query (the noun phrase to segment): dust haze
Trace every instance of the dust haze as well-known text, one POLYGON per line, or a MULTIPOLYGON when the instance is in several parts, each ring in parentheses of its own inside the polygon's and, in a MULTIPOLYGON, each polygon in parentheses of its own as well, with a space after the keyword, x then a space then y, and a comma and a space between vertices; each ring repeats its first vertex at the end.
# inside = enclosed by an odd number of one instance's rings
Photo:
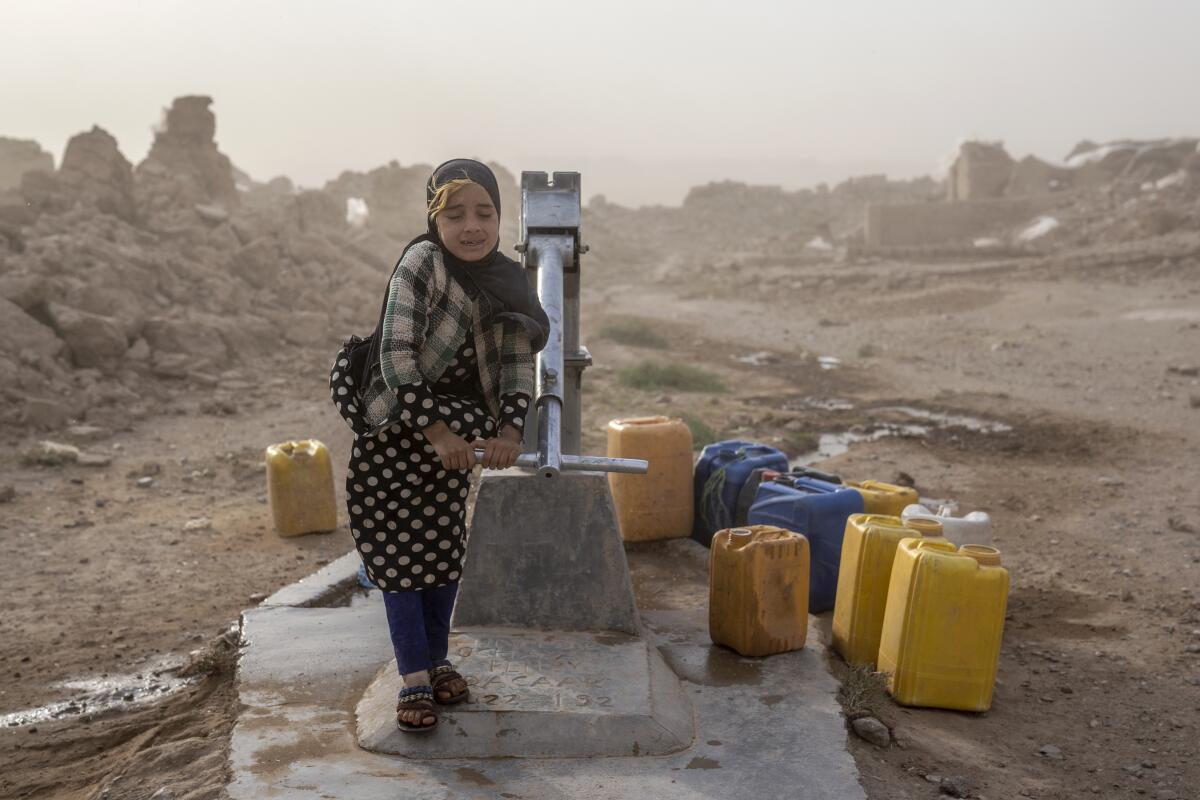
MULTIPOLYGON (((1188 3, 837 4, 834 8, 768 4, 359 4, 333 12, 319 3, 92 4, 8 4, 0 22, 0 316, 0 545, 0 671, 0 796, 223 798, 231 776, 227 750, 237 714, 238 614, 351 549, 347 528, 288 540, 275 536, 266 504, 263 451, 271 442, 319 438, 343 465, 352 437, 329 400, 329 361, 345 337, 370 332, 393 265, 408 240, 424 230, 424 184, 434 164, 457 155, 487 160, 502 183, 502 247, 513 253, 522 170, 579 170, 584 188, 581 337, 596 361, 583 377, 584 453, 603 455, 607 420, 660 413, 686 420, 697 446, 725 438, 765 442, 826 471, 901 484, 991 516, 1012 584, 994 708, 980 717, 846 701, 847 720, 874 715, 891 731, 886 748, 848 737, 866 797, 1190 797, 1200 783, 1196 708, 1200 706, 1200 491, 1194 478, 1200 416, 1200 109, 1188 93, 1200 68, 1200 10, 1188 3)), ((633 564, 639 603, 669 603, 671 594, 633 564)), ((849 682, 847 667, 831 654, 829 670, 849 682)))

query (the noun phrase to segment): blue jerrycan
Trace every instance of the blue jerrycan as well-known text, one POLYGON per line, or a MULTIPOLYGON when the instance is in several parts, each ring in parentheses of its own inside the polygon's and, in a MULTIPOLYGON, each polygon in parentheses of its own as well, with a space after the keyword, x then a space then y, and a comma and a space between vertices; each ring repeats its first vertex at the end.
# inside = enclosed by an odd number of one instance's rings
POLYGON ((809 611, 818 613, 832 609, 835 604, 842 546, 847 521, 850 515, 864 512, 864 503, 861 493, 851 488, 812 478, 781 475, 774 479, 761 483, 747 517, 747 525, 766 524, 803 534, 810 542, 809 611))
POLYGON ((784 472, 788 466, 786 455, 777 448, 753 442, 737 440, 727 440, 708 445, 704 448, 696 465, 694 475, 695 516, 692 537, 708 548, 716 531, 734 526, 738 495, 751 473, 759 467, 784 472))

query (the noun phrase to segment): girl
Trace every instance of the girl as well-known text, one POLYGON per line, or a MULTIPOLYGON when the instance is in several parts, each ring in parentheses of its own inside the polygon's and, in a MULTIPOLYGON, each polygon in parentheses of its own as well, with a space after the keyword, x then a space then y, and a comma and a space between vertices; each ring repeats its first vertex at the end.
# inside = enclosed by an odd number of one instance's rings
POLYGON ((483 447, 482 466, 501 470, 512 465, 520 451, 524 420, 534 388, 534 353, 542 348, 550 331, 548 320, 520 265, 498 252, 501 203, 496 177, 485 164, 460 158, 438 166, 427 183, 427 232, 408 244, 391 279, 382 326, 367 357, 379 370, 359 392, 363 421, 371 430, 354 439, 346 485, 351 532, 370 581, 382 591, 391 638, 404 685, 397 704, 397 726, 404 731, 430 731, 438 721, 434 703, 453 704, 468 699, 467 684, 447 659, 449 624, 466 550, 465 508, 475 447, 483 447))

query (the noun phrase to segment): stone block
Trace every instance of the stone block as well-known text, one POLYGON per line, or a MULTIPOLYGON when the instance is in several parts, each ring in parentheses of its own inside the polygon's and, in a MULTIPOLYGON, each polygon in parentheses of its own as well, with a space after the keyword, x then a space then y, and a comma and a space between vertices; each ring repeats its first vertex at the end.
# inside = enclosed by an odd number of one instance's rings
POLYGON ((638 633, 639 627, 630 578, 607 478, 603 473, 576 472, 549 479, 531 474, 499 473, 483 477, 474 509, 464 570, 454 617, 455 627, 517 627, 550 630, 608 630, 638 633))

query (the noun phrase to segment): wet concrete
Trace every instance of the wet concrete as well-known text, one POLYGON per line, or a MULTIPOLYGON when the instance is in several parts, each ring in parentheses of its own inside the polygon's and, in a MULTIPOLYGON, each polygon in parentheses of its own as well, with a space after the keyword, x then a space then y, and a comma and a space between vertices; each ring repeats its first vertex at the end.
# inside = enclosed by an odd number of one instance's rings
MULTIPOLYGON (((696 737, 688 748, 667 756, 645 756, 631 743, 629 756, 590 758, 417 759, 366 752, 355 744, 354 709, 364 690, 391 657, 383 610, 377 591, 345 607, 263 607, 245 613, 244 629, 248 644, 239 667, 239 693, 244 709, 231 741, 231 798, 286 798, 353 797, 357 800, 464 797, 581 798, 793 798, 863 799, 854 764, 845 748, 846 730, 816 631, 802 650, 761 659, 747 659, 710 643, 707 633, 705 551, 693 542, 682 540, 639 549, 631 564, 634 574, 645 567, 672 585, 673 606, 641 611, 644 635, 676 671, 695 711, 696 737)), ((446 725, 430 736, 454 737, 454 728, 446 725)))

